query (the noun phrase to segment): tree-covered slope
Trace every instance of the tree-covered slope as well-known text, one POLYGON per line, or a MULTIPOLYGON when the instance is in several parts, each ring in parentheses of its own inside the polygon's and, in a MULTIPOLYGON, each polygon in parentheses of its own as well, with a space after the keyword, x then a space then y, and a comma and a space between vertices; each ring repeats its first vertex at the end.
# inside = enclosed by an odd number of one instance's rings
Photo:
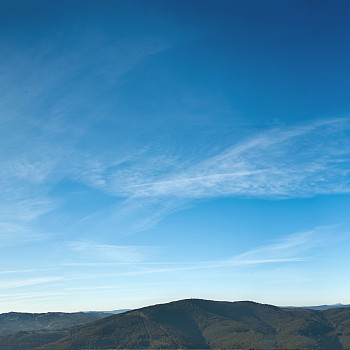
MULTIPOLYGON (((324 311, 300 309, 286 309, 273 306, 248 302, 220 302, 196 299, 189 299, 170 303, 152 306, 109 317, 83 325, 73 327, 62 333, 59 340, 49 341, 50 334, 55 335, 51 332, 47 332, 47 339, 36 349, 45 350, 118 349, 165 348, 169 349, 182 348, 193 349, 218 348, 244 348, 271 349, 284 348, 293 349, 297 348, 314 349, 341 349, 350 348, 350 308, 331 309, 324 311)), ((0 346, 6 343, 8 336, 0 337, 0 346)), ((33 332, 37 339, 43 334, 33 332)), ((7 347, 6 350, 18 349, 18 347, 7 347)), ((18 334, 19 340, 23 339, 24 334, 18 334)), ((15 345, 16 334, 11 335, 15 345)))
POLYGON ((66 328, 100 319, 109 316, 110 314, 99 312, 83 313, 85 312, 69 313, 54 312, 44 313, 25 313, 12 312, 0 314, 0 335, 8 334, 8 333, 20 331, 39 330, 54 330, 66 328))
POLYGON ((71 328, 71 334, 51 345, 46 345, 41 349, 50 350, 79 349, 88 347, 95 348, 221 348, 303 348, 334 349, 349 348, 350 344, 344 330, 340 337, 338 327, 347 327, 346 320, 350 320, 350 309, 340 309, 341 319, 336 323, 336 308, 327 313, 320 311, 296 309, 292 310, 249 302, 220 302, 191 299, 139 309, 125 314, 113 316, 85 325, 71 328))
POLYGON ((7 334, 9 335, 0 336, 0 350, 31 350, 40 346, 40 345, 54 342, 66 336, 69 333, 65 330, 56 330, 54 331, 23 331, 7 334))

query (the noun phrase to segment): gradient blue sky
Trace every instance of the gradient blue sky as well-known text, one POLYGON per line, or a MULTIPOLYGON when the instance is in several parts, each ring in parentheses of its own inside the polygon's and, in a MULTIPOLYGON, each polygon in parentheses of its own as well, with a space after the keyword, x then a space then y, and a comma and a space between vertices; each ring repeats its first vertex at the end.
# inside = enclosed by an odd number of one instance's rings
POLYGON ((242 1, 124 0, 1 1, 0 6, 0 90, 0 182, 0 311, 68 311, 131 308, 189 297, 223 300, 251 300, 279 305, 310 305, 332 303, 350 303, 349 253, 350 235, 350 3, 346 1, 242 1))

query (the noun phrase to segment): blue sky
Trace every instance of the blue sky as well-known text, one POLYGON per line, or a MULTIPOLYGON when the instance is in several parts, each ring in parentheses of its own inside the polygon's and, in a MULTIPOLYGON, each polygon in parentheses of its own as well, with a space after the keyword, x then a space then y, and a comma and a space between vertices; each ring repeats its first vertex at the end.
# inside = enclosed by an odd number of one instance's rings
POLYGON ((349 302, 350 190, 350 25, 348 20, 349 2, 343 1, 80 1, 35 1, 2 1, 0 15, 0 90, 0 182, 0 312, 15 311, 41 312, 53 311, 106 310, 136 307, 190 297, 224 300, 251 300, 278 305, 310 305, 349 302))

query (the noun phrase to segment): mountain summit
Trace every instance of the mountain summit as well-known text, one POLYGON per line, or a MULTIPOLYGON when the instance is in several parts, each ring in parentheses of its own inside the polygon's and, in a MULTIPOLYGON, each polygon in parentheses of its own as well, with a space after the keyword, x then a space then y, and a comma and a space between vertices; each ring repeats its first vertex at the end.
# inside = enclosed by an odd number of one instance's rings
MULTIPOLYGON (((174 302, 146 307, 121 314, 114 315, 83 325, 73 327, 66 330, 59 340, 37 347, 28 347, 20 349, 56 350, 105 349, 118 349, 165 348, 169 349, 182 348, 193 349, 242 348, 251 348, 270 349, 276 348, 338 349, 350 348, 350 308, 343 308, 324 310, 289 309, 246 301, 236 302, 226 302, 195 299, 187 299, 174 302)), ((4 335, 0 340, 0 349, 11 350, 17 348, 3 346, 10 343, 4 335)), ((20 339, 22 335, 14 332, 12 339, 17 335, 20 339)), ((32 332, 33 337, 38 337, 37 332, 32 332)))

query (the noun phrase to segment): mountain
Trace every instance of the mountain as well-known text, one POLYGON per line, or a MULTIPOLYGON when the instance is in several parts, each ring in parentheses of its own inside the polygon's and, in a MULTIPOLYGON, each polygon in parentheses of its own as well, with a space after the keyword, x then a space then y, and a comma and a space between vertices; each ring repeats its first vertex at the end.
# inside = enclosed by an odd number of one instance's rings
POLYGON ((132 310, 130 309, 117 309, 119 310, 106 311, 109 313, 113 314, 117 314, 127 312, 132 310))
POLYGON ((116 314, 123 313, 129 311, 131 311, 131 309, 117 309, 119 310, 105 311, 86 311, 86 313, 103 313, 111 315, 112 314, 116 314))
POLYGON ((303 348, 312 349, 341 349, 350 348, 350 308, 329 309, 324 311, 304 309, 289 309, 246 301, 240 302, 221 302, 196 299, 189 299, 147 307, 111 316, 86 324, 73 327, 59 333, 58 331, 20 332, 0 337, 0 349, 5 350, 51 350, 116 349, 127 348, 131 349, 158 348, 216 349, 220 348, 243 349, 251 348, 268 349, 280 348, 289 349, 303 348))
POLYGON ((332 304, 334 305, 326 305, 312 306, 300 307, 305 309, 320 310, 325 310, 333 308, 337 308, 350 307, 350 305, 336 304, 332 304))
POLYGON ((23 331, 7 334, 9 335, 0 336, 0 350, 30 350, 35 349, 41 345, 44 344, 52 343, 67 336, 69 334, 67 330, 44 331, 38 330, 40 331, 23 331))
POLYGON ((17 331, 38 330, 55 330, 64 328, 68 328, 73 326, 82 324, 106 317, 113 313, 108 314, 101 312, 83 313, 85 312, 71 313, 52 312, 46 313, 26 313, 10 312, 6 313, 0 314, 0 335, 2 335, 17 331))

